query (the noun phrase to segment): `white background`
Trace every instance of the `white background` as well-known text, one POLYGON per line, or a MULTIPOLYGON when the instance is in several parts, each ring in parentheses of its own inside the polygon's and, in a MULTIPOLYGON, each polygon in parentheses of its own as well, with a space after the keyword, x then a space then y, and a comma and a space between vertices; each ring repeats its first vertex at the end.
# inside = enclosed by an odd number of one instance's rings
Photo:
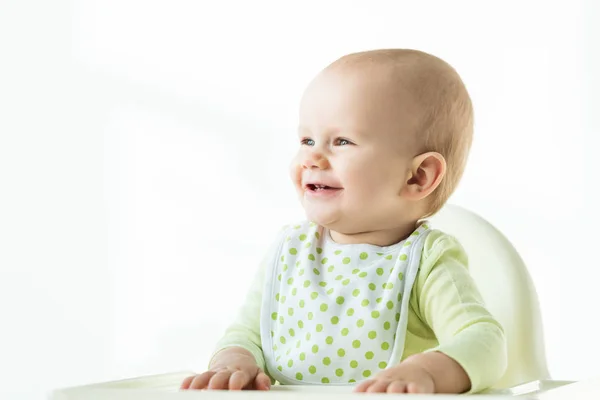
POLYGON ((476 139, 465 179, 452 201, 477 211, 501 229, 513 241, 530 267, 542 304, 550 369, 556 379, 579 379, 600 374, 600 324, 598 318, 600 263, 597 248, 600 124, 599 110, 600 31, 596 24, 600 11, 597 1, 508 1, 230 2, 113 0, 53 1, 0 0, 0 398, 37 399, 56 387, 185 369, 201 369, 239 302, 260 258, 278 226, 303 217, 287 178, 287 165, 295 149, 296 110, 303 87, 316 71, 344 53, 380 47, 418 48, 444 58, 458 69, 470 90, 476 109, 476 139))

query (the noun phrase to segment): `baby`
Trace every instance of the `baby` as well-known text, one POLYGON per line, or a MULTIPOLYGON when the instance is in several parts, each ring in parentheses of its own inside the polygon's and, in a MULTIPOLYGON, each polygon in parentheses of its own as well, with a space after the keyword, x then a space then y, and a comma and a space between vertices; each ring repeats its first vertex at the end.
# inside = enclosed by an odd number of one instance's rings
POLYGON ((422 393, 452 393, 477 392, 492 386, 502 377, 506 367, 506 346, 503 328, 488 311, 467 269, 467 256, 456 239, 429 226, 424 219, 440 210, 456 187, 463 172, 472 140, 473 114, 470 97, 458 74, 447 63, 429 54, 412 50, 378 50, 346 55, 326 68, 310 83, 303 96, 299 114, 299 151, 291 166, 291 176, 309 221, 286 227, 278 235, 259 270, 237 318, 219 342, 207 372, 186 378, 181 389, 269 389, 276 380, 281 384, 311 384, 354 385, 355 392, 422 393))

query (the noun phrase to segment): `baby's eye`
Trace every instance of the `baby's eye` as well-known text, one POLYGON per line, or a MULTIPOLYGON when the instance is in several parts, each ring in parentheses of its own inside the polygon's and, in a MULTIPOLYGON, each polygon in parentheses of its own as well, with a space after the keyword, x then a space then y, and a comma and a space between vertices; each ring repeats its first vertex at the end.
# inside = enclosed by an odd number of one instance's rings
POLYGON ((314 140, 313 140, 309 138, 304 138, 301 140, 301 144, 304 145, 310 146, 314 146, 315 144, 314 140))
POLYGON ((353 143, 348 140, 343 138, 339 138, 335 140, 335 145, 342 146, 349 145, 353 143))

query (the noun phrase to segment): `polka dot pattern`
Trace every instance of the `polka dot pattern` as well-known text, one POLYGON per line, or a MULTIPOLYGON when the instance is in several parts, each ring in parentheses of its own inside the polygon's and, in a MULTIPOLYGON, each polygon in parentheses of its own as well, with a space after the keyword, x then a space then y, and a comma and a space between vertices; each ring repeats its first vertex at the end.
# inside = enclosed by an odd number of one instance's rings
MULTIPOLYGON (((305 223, 288 228, 286 238, 271 276, 272 292, 263 300, 269 302, 269 311, 261 323, 266 324, 271 335, 263 338, 267 369, 275 373, 275 378, 284 383, 351 383, 366 379, 387 367, 394 347, 396 333, 400 319, 401 303, 412 246, 405 241, 388 247, 380 247, 368 245, 341 245, 333 242, 323 229, 313 224, 305 223)), ((426 229, 422 225, 409 239, 416 244, 426 229)))

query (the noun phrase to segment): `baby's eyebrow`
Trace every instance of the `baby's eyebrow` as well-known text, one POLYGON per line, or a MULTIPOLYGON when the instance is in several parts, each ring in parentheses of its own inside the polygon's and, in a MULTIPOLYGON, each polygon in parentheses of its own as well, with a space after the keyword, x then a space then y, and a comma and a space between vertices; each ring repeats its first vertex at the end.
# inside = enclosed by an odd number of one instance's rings
POLYGON ((299 136, 305 136, 311 134, 310 129, 302 125, 298 126, 297 132, 299 136))
MULTIPOLYGON (((327 129, 323 133, 328 136, 345 135, 350 135, 356 137, 364 137, 364 131, 350 127, 332 127, 327 129)), ((314 133, 306 126, 300 125, 297 131, 299 136, 309 136, 314 133)))

